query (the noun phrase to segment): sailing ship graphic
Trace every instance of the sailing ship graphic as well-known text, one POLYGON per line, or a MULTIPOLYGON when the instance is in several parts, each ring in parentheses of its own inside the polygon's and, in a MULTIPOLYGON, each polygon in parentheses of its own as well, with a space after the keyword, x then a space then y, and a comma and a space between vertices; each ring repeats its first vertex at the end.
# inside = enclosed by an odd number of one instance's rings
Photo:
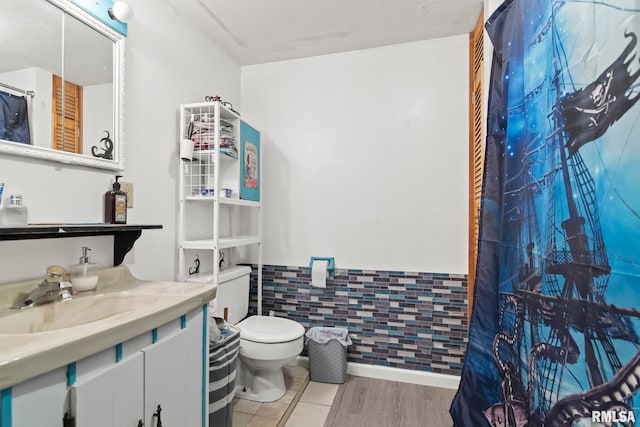
MULTIPOLYGON (((570 2, 552 2, 531 37, 522 42, 527 49, 547 49, 551 53, 544 79, 524 94, 520 105, 509 104, 508 115, 527 117, 529 111, 545 107, 544 119, 509 131, 517 141, 504 150, 522 161, 507 172, 503 192, 503 232, 513 246, 501 249, 500 278, 508 278, 509 286, 500 285, 498 331, 493 338, 491 353, 500 378, 500 397, 483 411, 491 426, 525 427, 590 425, 593 411, 608 411, 633 414, 640 385, 640 339, 635 326, 640 318, 640 310, 607 302, 607 291, 616 284, 611 278, 612 270, 600 218, 602 203, 593 174, 583 156, 583 150, 591 149, 623 119, 640 98, 638 91, 640 68, 637 33, 620 25, 617 29, 620 41, 614 60, 602 65, 596 80, 576 82, 568 64, 566 40, 562 33, 559 17, 570 2)), ((607 425, 635 426, 634 417, 622 417, 607 425)), ((581 2, 593 7, 612 7, 604 2, 581 2)))

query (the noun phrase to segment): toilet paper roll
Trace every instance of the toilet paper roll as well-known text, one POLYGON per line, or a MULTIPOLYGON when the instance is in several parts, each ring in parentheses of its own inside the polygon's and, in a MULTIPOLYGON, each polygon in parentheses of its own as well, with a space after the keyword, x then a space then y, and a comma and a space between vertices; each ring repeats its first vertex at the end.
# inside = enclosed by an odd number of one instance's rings
POLYGON ((190 139, 184 139, 181 141, 180 148, 180 155, 182 160, 185 161, 191 161, 193 157, 194 147, 194 143, 195 142, 190 139))
POLYGON ((311 286, 319 288, 326 288, 326 282, 328 271, 328 260, 317 260, 313 262, 312 269, 312 275, 311 286))

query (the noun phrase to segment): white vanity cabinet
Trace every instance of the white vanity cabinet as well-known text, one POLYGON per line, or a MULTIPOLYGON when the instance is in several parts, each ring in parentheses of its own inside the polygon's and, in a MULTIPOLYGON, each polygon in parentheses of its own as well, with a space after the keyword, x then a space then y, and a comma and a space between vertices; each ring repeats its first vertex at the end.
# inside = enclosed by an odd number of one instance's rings
MULTIPOLYGON (((158 409, 161 408, 160 416, 163 425, 170 426, 179 426, 196 425, 187 423, 189 411, 187 398, 189 386, 201 384, 201 372, 194 378, 190 378, 187 373, 188 355, 185 350, 188 344, 188 337, 185 330, 180 333, 148 347, 143 350, 145 366, 144 373, 145 393, 144 397, 145 426, 153 426, 157 425, 156 419, 153 418, 158 409)), ((199 392, 202 387, 198 387, 199 392)))
POLYGON ((2 399, 2 415, 0 422, 1 427, 40 426, 44 427, 53 426, 58 427, 62 426, 62 422, 65 411, 65 403, 67 388, 66 368, 62 367, 51 371, 11 387, 10 392, 11 399, 2 399))
POLYGON ((11 387, 11 418, 6 413, 0 416, 0 427, 61 427, 66 412, 74 417, 76 427, 156 426, 158 420, 153 416, 160 404, 162 424, 168 426, 207 426, 205 377, 207 357, 203 351, 203 344, 208 339, 204 325, 204 308, 200 307, 176 319, 130 339, 63 367, 51 371, 11 387))
POLYGON ((144 362, 143 353, 139 352, 131 357, 124 359, 105 370, 76 383, 70 387, 69 394, 70 412, 74 414, 76 426, 108 427, 117 426, 129 426, 134 427, 144 420, 144 362))

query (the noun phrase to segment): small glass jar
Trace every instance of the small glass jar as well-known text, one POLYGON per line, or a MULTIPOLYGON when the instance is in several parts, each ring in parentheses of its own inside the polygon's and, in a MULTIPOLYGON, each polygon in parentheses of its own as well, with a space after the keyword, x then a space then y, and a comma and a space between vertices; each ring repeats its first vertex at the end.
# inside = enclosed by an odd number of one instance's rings
POLYGON ((1 221, 2 225, 12 225, 16 226, 28 224, 28 210, 26 206, 22 204, 23 200, 21 195, 14 194, 10 196, 10 204, 6 206, 2 209, 2 216, 1 221))

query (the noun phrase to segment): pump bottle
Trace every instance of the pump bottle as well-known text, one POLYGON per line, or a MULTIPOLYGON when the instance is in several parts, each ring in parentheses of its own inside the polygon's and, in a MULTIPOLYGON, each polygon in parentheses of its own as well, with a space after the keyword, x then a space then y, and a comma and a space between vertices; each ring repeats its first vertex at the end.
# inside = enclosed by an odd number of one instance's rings
POLYGON ((111 190, 105 193, 104 200, 104 218, 105 222, 113 224, 126 224, 127 216, 127 195, 124 191, 120 190, 120 184, 117 180, 122 177, 119 175, 115 175, 115 181, 111 190))
POLYGON ((90 262, 90 259, 87 252, 92 249, 86 247, 82 247, 82 255, 79 259, 79 263, 70 267, 70 275, 72 287, 74 293, 89 291, 93 291, 96 289, 98 282, 98 264, 90 262))

